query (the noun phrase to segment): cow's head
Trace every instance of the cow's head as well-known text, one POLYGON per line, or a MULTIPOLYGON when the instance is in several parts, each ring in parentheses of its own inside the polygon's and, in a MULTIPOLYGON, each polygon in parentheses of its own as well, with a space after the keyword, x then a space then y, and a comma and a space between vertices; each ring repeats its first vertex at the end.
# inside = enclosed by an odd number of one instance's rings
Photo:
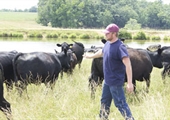
POLYGON ((69 44, 65 42, 61 43, 63 44, 55 44, 59 47, 61 47, 61 51, 64 51, 65 55, 66 54, 68 50, 69 50, 72 45, 73 47, 73 44, 69 44))
POLYGON ((162 61, 163 63, 162 59, 163 61, 163 55, 162 57, 163 53, 162 55, 163 49, 162 50, 161 45, 151 45, 147 47, 147 50, 152 62, 153 66, 158 68, 162 68, 163 66, 162 61))
POLYGON ((68 50, 66 54, 64 53, 66 52, 62 51, 59 53, 60 57, 60 61, 64 72, 66 72, 72 70, 73 68, 72 69, 73 63, 75 63, 77 59, 75 59, 75 56, 73 51, 69 50, 68 50))

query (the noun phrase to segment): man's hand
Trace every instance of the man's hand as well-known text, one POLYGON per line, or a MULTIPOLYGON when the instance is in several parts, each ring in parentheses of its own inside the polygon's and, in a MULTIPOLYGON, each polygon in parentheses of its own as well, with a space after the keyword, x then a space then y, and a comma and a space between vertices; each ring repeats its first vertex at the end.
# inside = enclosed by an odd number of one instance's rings
POLYGON ((134 85, 132 83, 128 83, 126 89, 129 93, 133 93, 134 89, 134 85))

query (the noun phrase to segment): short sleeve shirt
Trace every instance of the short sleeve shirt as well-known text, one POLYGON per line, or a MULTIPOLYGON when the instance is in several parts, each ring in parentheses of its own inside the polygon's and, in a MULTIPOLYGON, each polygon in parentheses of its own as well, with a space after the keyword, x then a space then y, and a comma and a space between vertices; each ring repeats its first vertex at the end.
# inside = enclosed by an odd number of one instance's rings
POLYGON ((128 57, 128 54, 126 46, 119 40, 115 41, 117 42, 112 43, 111 44, 108 40, 105 44, 103 48, 103 68, 105 83, 110 86, 115 85, 117 86, 125 84, 124 83, 126 71, 125 66, 122 61, 123 57, 128 57))

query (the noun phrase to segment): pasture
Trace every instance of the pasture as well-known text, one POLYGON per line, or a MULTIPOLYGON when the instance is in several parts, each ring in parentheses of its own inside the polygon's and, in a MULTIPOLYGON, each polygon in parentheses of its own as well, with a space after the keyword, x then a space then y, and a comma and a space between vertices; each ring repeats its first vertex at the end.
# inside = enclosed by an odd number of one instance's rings
MULTIPOLYGON (((98 115, 100 104, 101 89, 99 86, 96 92, 96 97, 93 101, 90 97, 90 91, 88 88, 88 78, 90 74, 91 59, 83 59, 82 66, 80 70, 79 70, 77 65, 74 72, 71 76, 64 73, 63 80, 59 77, 56 83, 54 90, 46 88, 44 84, 37 86, 33 84, 28 86, 27 92, 28 93, 24 92, 22 97, 19 96, 15 87, 11 92, 7 93, 5 86, 4 91, 4 98, 11 103, 11 107, 13 116, 13 120, 96 120, 96 116, 98 115)), ((170 115, 168 111, 170 111, 170 100, 169 102, 170 97, 169 90, 170 92, 169 82, 170 84, 169 78, 165 79, 167 80, 165 85, 163 84, 161 76, 161 69, 154 68, 151 77, 151 82, 150 91, 148 94, 144 91, 146 86, 145 82, 137 82, 137 95, 131 94, 126 93, 126 97, 133 114, 136 120, 170 120, 170 115)), ((110 116, 109 115, 110 120, 124 120, 120 114, 113 104, 112 104, 110 116)), ((3 120, 5 119, 5 115, 2 113, 0 113, 0 119, 3 120)))

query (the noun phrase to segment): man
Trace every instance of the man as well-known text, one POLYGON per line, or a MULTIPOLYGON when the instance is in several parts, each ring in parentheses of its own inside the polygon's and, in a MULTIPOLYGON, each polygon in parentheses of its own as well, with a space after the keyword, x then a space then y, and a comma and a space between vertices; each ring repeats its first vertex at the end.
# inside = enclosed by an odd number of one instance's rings
POLYGON ((126 120, 134 120, 129 107, 126 101, 126 100, 123 87, 125 78, 125 73, 127 76, 127 91, 129 92, 133 92, 132 75, 132 71, 131 64, 127 50, 125 46, 118 38, 119 27, 115 24, 111 24, 106 27, 106 28, 104 32, 107 40, 103 48, 94 54, 93 55, 89 54, 85 54, 84 57, 87 58, 96 58, 104 56, 103 57, 103 64, 104 78, 104 82, 102 91, 101 102, 101 107, 99 117, 103 120, 107 120, 110 110, 111 103, 113 98, 115 105, 126 120))

